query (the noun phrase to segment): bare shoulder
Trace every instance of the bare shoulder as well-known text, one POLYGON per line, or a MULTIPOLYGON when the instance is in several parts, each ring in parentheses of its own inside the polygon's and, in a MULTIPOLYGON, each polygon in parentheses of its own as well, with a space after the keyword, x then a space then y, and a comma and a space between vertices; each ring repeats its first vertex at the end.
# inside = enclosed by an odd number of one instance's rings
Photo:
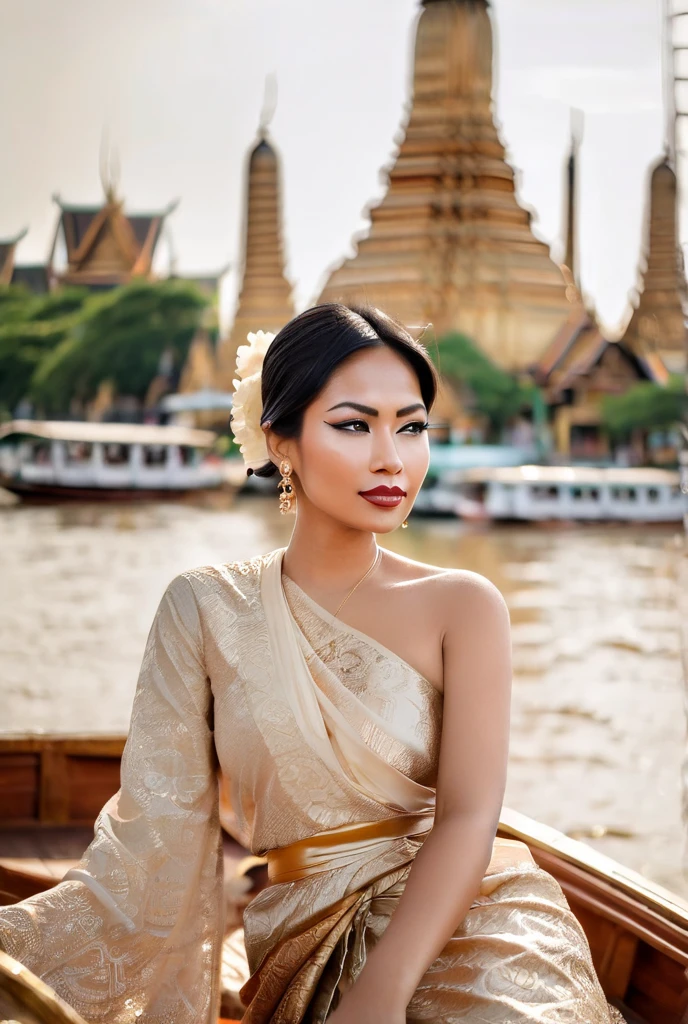
POLYGON ((418 594, 437 616, 437 620, 448 624, 462 622, 473 624, 481 620, 508 620, 508 612, 505 599, 500 590, 485 576, 469 570, 439 567, 391 555, 390 571, 404 576, 407 584, 417 590, 418 594))

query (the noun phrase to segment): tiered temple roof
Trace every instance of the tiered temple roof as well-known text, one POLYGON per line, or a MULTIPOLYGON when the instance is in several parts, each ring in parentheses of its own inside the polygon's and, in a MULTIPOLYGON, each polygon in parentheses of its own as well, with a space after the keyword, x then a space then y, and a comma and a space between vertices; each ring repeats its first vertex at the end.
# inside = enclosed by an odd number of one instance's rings
POLYGON ((493 35, 487 0, 424 0, 416 37, 413 103, 402 143, 382 202, 372 210, 369 234, 358 244, 357 253, 332 272, 320 300, 367 301, 380 306, 410 326, 432 322, 438 337, 450 329, 465 332, 496 362, 507 369, 524 369, 539 357, 569 313, 563 279, 545 244, 534 237, 530 214, 517 203, 513 170, 507 162, 492 114, 493 35))
POLYGON ((608 455, 607 440, 601 429, 602 417, 602 401, 605 396, 622 394, 640 381, 648 380, 666 384, 667 372, 662 360, 650 353, 645 359, 623 341, 613 342, 605 337, 592 316, 576 303, 572 303, 570 316, 531 371, 536 383, 543 389, 547 403, 554 410, 552 422, 556 447, 560 455, 599 457, 608 455))
POLYGON ((90 207, 68 206, 55 197, 60 209, 60 216, 53 245, 53 257, 60 238, 65 244, 67 265, 65 269, 53 271, 56 281, 66 285, 82 285, 92 289, 109 288, 126 283, 136 277, 152 278, 152 265, 156 247, 166 218, 177 205, 172 203, 164 210, 155 213, 125 214, 122 203, 110 189, 102 205, 90 207))
POLYGON ((668 377, 666 367, 657 354, 628 344, 623 341, 611 342, 599 327, 594 312, 585 308, 578 275, 577 216, 576 186, 578 141, 574 136, 567 168, 566 198, 565 253, 562 272, 567 285, 566 293, 569 300, 569 315, 539 358, 529 369, 534 381, 544 392, 547 404, 553 410, 552 423, 557 451, 564 456, 605 457, 608 453, 608 440, 602 428, 602 401, 605 396, 622 394, 638 382, 648 380, 664 384, 668 377))
POLYGON ((554 404, 563 399, 566 392, 589 386, 593 375, 598 376, 594 387, 599 393, 622 393, 639 380, 649 380, 666 384, 667 373, 663 363, 649 354, 649 358, 644 358, 623 341, 615 342, 606 338, 592 316, 579 308, 572 307, 571 315, 533 369, 533 373, 536 383, 547 388, 549 403, 554 404))
POLYGON ((682 254, 678 241, 678 209, 676 176, 667 156, 654 167, 651 175, 646 250, 646 265, 639 291, 639 300, 624 334, 624 341, 642 355, 648 352, 660 356, 671 371, 682 372, 686 365, 688 338, 685 321, 688 310, 685 271, 682 254))
POLYGON ((239 345, 245 344, 248 333, 262 330, 275 333, 293 317, 292 287, 285 274, 281 216, 280 169, 278 156, 274 148, 263 133, 249 156, 244 238, 243 277, 233 326, 228 338, 221 343, 219 350, 219 386, 226 390, 232 390, 232 381, 236 374, 236 353, 239 345))

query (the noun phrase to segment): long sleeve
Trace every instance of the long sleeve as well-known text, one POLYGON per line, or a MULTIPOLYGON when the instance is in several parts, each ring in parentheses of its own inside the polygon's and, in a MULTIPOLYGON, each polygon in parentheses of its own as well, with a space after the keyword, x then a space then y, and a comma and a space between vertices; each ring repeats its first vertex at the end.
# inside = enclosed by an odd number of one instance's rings
POLYGON ((211 689, 204 662, 201 624, 191 582, 183 573, 172 581, 161 600, 148 637, 134 700, 130 730, 122 761, 120 790, 105 806, 96 820, 93 840, 80 863, 54 889, 0 910, 0 946, 48 983, 88 1021, 117 1024, 206 1024, 217 1019, 220 950, 223 930, 222 863, 215 748, 213 739, 211 689))

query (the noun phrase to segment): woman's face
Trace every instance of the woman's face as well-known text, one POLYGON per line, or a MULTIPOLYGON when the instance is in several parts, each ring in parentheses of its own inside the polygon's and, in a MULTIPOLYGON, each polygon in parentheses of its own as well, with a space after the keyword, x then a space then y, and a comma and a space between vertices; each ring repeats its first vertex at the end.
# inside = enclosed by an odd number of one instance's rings
POLYGON ((361 350, 350 357, 335 371, 322 391, 305 411, 301 438, 287 441, 272 433, 270 441, 291 461, 296 479, 297 507, 306 515, 310 506, 353 528, 382 534, 396 529, 408 515, 428 469, 429 457, 427 414, 416 374, 404 359, 387 346, 361 350))

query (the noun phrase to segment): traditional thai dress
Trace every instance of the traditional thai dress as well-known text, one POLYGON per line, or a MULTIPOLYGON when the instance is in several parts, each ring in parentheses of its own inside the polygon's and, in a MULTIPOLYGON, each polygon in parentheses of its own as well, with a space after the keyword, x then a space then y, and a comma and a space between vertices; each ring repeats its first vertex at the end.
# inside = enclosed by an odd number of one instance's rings
MULTIPOLYGON (((218 766, 241 838, 254 854, 267 857, 271 884, 255 897, 244 914, 245 944, 251 975, 242 990, 245 1024, 322 1024, 356 978, 398 904, 415 857, 433 824, 443 702, 440 692, 406 662, 368 636, 332 617, 282 573, 283 548, 249 561, 208 566, 180 574, 167 588, 155 617, 144 654, 122 766, 121 788, 98 816, 94 838, 78 867, 53 889, 0 911, 0 945, 42 978, 89 1021, 118 1024, 209 1024, 217 1018, 223 909, 218 766)), ((534 864, 526 846, 495 843, 495 855, 466 916, 421 981, 407 1009, 407 1022, 510 1024, 609 1024, 620 1019, 607 1005, 593 967, 587 941, 556 880, 534 864)))

